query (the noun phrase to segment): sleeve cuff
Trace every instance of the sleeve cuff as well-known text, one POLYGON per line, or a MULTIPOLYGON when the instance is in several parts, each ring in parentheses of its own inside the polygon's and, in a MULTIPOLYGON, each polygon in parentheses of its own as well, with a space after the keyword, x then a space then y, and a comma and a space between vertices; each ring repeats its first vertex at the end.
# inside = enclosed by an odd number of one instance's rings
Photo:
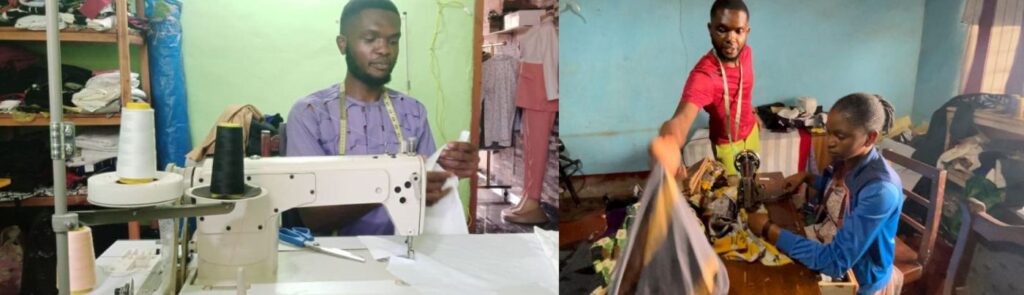
POLYGON ((778 238, 776 242, 776 247, 786 253, 790 253, 791 248, 794 246, 798 238, 800 237, 785 229, 781 229, 778 238))

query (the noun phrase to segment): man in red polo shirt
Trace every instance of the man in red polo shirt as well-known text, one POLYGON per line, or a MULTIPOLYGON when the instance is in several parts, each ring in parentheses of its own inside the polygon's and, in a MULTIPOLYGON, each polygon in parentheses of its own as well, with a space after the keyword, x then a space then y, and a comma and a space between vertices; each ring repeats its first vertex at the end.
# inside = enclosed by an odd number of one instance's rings
POLYGON ((747 149, 759 151, 760 146, 755 114, 751 101, 751 94, 754 83, 754 73, 751 48, 745 45, 750 29, 748 25, 749 16, 746 5, 740 0, 716 0, 710 11, 711 20, 708 24, 713 49, 700 59, 691 71, 686 83, 678 106, 672 118, 662 125, 659 136, 652 141, 651 153, 670 174, 677 173, 680 178, 685 176, 685 167, 680 165, 680 149, 685 144, 688 131, 701 108, 709 113, 711 139, 714 143, 716 159, 725 164, 727 174, 737 174, 732 162, 739 151, 747 149))

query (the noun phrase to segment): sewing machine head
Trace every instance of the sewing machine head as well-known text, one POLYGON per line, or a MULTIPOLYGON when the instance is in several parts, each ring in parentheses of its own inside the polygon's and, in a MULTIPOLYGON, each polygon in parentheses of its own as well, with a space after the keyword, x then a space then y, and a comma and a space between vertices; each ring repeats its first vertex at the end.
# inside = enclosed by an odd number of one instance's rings
POLYGON ((763 203, 776 201, 788 196, 788 193, 780 186, 784 178, 781 172, 774 172, 758 173, 757 171, 760 167, 760 158, 756 153, 750 150, 745 150, 736 155, 735 161, 735 165, 740 175, 737 199, 737 202, 740 208, 745 208, 749 212, 757 209, 763 203))
POLYGON ((757 204, 756 199, 763 193, 764 186, 758 183, 756 173, 760 166, 760 159, 757 153, 751 150, 743 150, 735 156, 734 163, 736 169, 740 176, 738 192, 738 205, 742 208, 749 210, 756 209, 757 204))
POLYGON ((381 204, 389 213, 397 235, 418 236, 423 228, 425 204, 425 169, 423 159, 415 155, 400 154, 398 155, 259 158, 244 159, 244 174, 247 184, 261 188, 265 193, 255 197, 232 200, 218 199, 196 195, 201 188, 209 185, 213 165, 208 161, 198 166, 176 170, 185 175, 186 196, 198 204, 224 202, 236 202, 235 210, 228 214, 199 218, 194 241, 199 260, 196 284, 215 286, 220 285, 234 285, 239 267, 244 268, 247 282, 272 282, 276 275, 279 219, 280 213, 292 208, 364 204, 381 204))

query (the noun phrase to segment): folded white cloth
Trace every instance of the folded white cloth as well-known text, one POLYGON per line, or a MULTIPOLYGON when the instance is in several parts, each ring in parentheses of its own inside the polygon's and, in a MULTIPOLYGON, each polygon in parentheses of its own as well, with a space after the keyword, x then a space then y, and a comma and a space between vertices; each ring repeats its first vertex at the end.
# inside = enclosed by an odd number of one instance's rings
MULTIPOLYGON (((46 30, 47 21, 45 15, 27 15, 18 19, 14 28, 21 29, 41 31, 46 30)), ((58 25, 58 29, 62 29, 66 28, 68 24, 74 21, 73 15, 64 13, 59 13, 61 21, 58 25)))
POLYGON ((119 134, 117 129, 102 129, 98 130, 91 130, 87 133, 79 134, 75 137, 75 142, 76 146, 84 150, 88 149, 92 150, 101 151, 116 152, 118 148, 118 138, 119 134))
POLYGON ((3 100, 5 101, 0 101, 0 112, 10 112, 12 111, 21 104, 21 100, 3 100))
MULTIPOLYGON (((72 101, 76 106, 81 108, 85 113, 102 113, 117 112, 119 104, 115 103, 120 99, 120 89, 108 89, 86 88, 72 96, 72 101)), ((132 97, 138 99, 145 100, 146 96, 144 91, 137 89, 132 89, 132 97)))
POLYGON ((109 30, 113 28, 114 22, 115 17, 108 17, 100 19, 86 19, 86 27, 93 30, 100 31, 105 31, 109 30))
POLYGON ((117 157, 117 152, 101 151, 94 150, 88 149, 81 149, 79 155, 72 158, 66 162, 66 167, 78 167, 88 165, 93 165, 101 161, 117 157))
MULTIPOLYGON (((85 87, 88 88, 120 88, 120 72, 114 71, 115 72, 110 72, 98 74, 87 80, 85 87)), ((132 72, 130 75, 130 82, 132 87, 135 88, 139 87, 140 83, 139 78, 139 74, 132 72)))
POLYGON ((20 5, 31 7, 45 7, 45 1, 43 0, 19 0, 20 5))
MULTIPOLYGON (((112 102, 116 101, 121 98, 119 72, 99 74, 89 79, 83 89, 72 96, 72 103, 87 113, 105 113, 117 111, 118 104, 111 106, 112 102)), ((132 98, 145 100, 146 94, 138 88, 141 82, 138 80, 139 74, 131 72, 132 98)))

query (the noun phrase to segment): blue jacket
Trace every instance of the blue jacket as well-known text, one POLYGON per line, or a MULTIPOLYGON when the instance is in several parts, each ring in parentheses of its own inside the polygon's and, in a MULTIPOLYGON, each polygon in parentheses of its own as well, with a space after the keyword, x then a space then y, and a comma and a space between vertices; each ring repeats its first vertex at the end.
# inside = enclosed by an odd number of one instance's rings
MULTIPOLYGON (((904 198, 899 177, 887 163, 878 150, 873 148, 857 167, 850 171, 844 179, 851 194, 849 211, 831 243, 825 244, 809 240, 786 230, 782 230, 776 244, 780 250, 813 270, 835 277, 845 274, 848 269, 852 270, 860 286, 857 294, 871 294, 883 288, 888 282, 893 264, 896 232, 904 198)), ((821 193, 831 177, 831 172, 816 178, 814 186, 821 193)))

